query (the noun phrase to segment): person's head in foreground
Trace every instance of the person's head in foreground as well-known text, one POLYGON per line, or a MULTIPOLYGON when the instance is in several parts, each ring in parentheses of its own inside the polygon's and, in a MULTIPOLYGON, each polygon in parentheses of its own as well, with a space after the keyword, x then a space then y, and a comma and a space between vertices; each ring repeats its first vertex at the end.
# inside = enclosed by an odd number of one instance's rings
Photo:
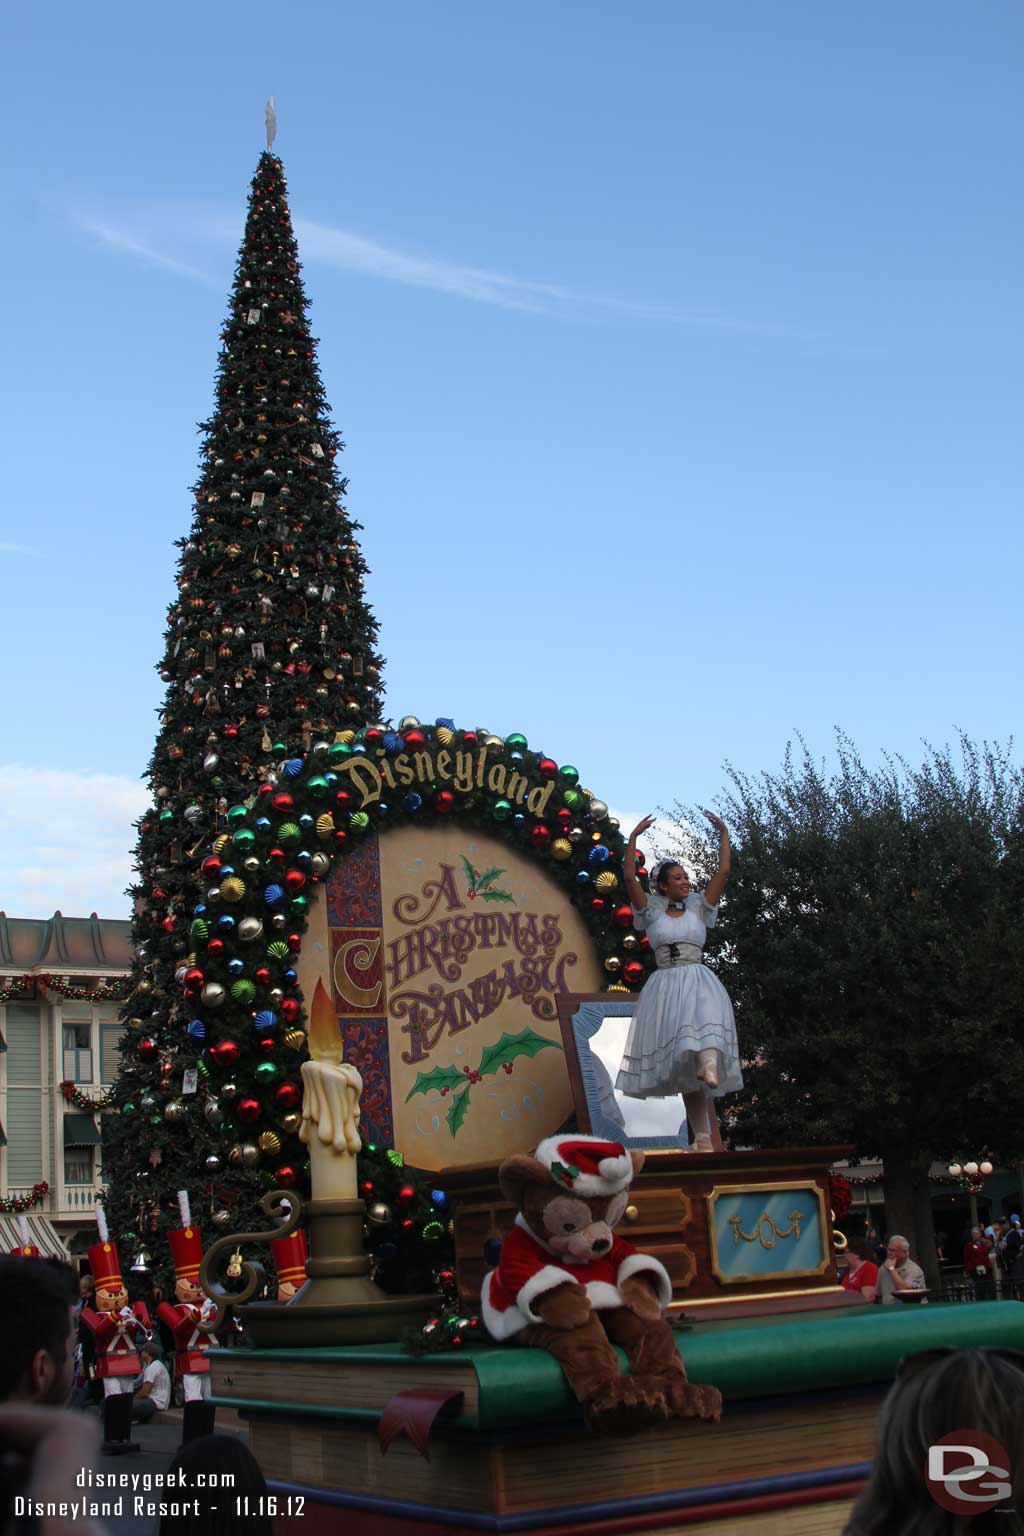
POLYGON ((242 1437, 223 1433, 216 1433, 195 1439, 182 1445, 170 1469, 170 1474, 181 1473, 188 1492, 181 1496, 186 1503, 198 1498, 199 1512, 181 1516, 162 1516, 158 1536, 251 1536, 273 1536, 273 1521, 267 1510, 268 1489, 258 1463, 242 1437), (212 1485, 208 1478, 215 1473, 226 1480, 212 1485), (200 1474, 205 1481, 204 1487, 197 1484, 200 1474))
POLYGON ((75 1277, 69 1267, 34 1258, 0 1257, 0 1315, 4 1320, 4 1341, 0 1353, 0 1401, 32 1403, 42 1406, 59 1406, 67 1401, 72 1386, 74 1340, 72 1311, 76 1295, 75 1277))
MULTIPOLYGON (((907 1357, 900 1364, 895 1381, 883 1403, 879 1417, 871 1477, 855 1505, 842 1536, 958 1536, 986 1532, 1012 1536, 1024 1534, 1024 1353, 991 1349, 938 1349, 907 1357), (927 1480, 929 1449, 951 1434, 973 1431, 990 1436, 1005 1450, 1011 1493, 991 1510, 964 1500, 962 1514, 953 1514, 934 1499, 927 1480)), ((946 1486, 978 1498, 997 1487, 997 1480, 985 1475, 978 1480, 946 1486)), ((949 1460, 950 1469, 966 1465, 966 1456, 949 1460)))

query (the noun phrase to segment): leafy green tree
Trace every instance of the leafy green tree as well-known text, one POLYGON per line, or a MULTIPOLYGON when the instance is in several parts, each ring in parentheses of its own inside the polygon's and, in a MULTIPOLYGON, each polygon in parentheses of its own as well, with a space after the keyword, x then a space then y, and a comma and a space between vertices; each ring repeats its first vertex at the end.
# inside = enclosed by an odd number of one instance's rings
MULTIPOLYGON (((960 739, 959 762, 949 750, 929 750, 919 769, 891 757, 877 770, 867 768, 848 739, 838 735, 838 768, 830 773, 806 751, 788 748, 780 770, 751 778, 728 765, 729 783, 717 806, 733 833, 735 855, 722 928, 709 958, 733 998, 744 1061, 745 1090, 724 1106, 724 1129, 735 1146, 852 1144, 856 1156, 884 1159, 888 1229, 904 1232, 933 1284, 938 1273, 928 1187, 930 1162, 984 1151, 1006 1163, 1020 1159, 1024 1145, 1024 1033, 1024 929, 1024 777, 1007 750, 960 739)), ((698 829, 702 818, 676 804, 681 841, 701 877, 714 867, 714 849, 698 829)))

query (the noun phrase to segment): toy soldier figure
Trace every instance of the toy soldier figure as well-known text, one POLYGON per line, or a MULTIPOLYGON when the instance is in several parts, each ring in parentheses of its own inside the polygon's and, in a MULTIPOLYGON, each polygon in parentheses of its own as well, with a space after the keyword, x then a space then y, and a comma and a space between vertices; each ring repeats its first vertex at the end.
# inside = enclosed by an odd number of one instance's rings
POLYGON ((95 1309, 83 1306, 80 1319, 92 1336, 96 1362, 96 1377, 103 1382, 105 1439, 104 1452, 108 1454, 139 1450, 139 1446, 131 1441, 131 1402, 135 1381, 143 1372, 137 1344, 151 1336, 150 1318, 145 1303, 137 1302, 130 1309, 116 1245, 110 1241, 104 1212, 98 1206, 96 1216, 100 1242, 88 1248, 88 1258, 95 1285, 95 1309))
POLYGON ((21 1242, 19 1246, 11 1250, 12 1257, 40 1258, 40 1249, 31 1242, 31 1235, 26 1216, 19 1214, 17 1218, 17 1226, 21 1242))
POLYGON ((176 1276, 175 1291, 177 1306, 164 1301, 158 1309, 158 1316, 173 1334, 176 1348, 175 1375, 182 1380, 185 1403, 206 1401, 210 1394, 208 1348, 219 1346, 217 1335, 198 1329, 197 1324, 215 1313, 214 1304, 205 1296, 198 1283, 199 1269, 203 1254, 201 1232, 192 1224, 187 1190, 178 1191, 178 1200, 183 1226, 167 1234, 176 1276))
POLYGON ((270 1246, 277 1274, 278 1286, 278 1300, 282 1302, 291 1301, 307 1280, 305 1265, 308 1254, 306 1237, 304 1230, 300 1229, 289 1236, 270 1240, 270 1246))

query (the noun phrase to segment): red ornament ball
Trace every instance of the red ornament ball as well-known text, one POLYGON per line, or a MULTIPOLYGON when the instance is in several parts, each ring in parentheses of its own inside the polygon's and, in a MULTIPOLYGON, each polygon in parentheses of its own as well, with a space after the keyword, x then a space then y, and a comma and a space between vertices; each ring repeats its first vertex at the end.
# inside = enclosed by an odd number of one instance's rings
POLYGON ((418 730, 410 730, 405 734, 404 739, 406 746, 416 748, 422 747, 425 743, 425 738, 423 733, 418 730))
POLYGON ((299 1018, 301 1011, 301 1006, 297 999, 291 997, 287 997, 282 1000, 279 1005, 279 1011, 282 1017, 289 1023, 294 1022, 299 1018))
POLYGON ((617 908, 614 914, 613 920, 618 927, 622 928, 627 928, 631 926, 633 919, 632 908, 628 905, 624 905, 617 908))
POLYGON ((348 832, 343 829, 338 829, 334 832, 333 841, 335 848, 341 848, 348 841, 348 832))
POLYGON ((211 856, 204 860, 201 867, 204 875, 211 880, 218 875, 222 867, 221 860, 215 856, 211 856))
POLYGON ((622 974, 627 985, 636 986, 643 982, 645 975, 645 968, 639 960, 631 960, 624 966, 622 974))
POLYGON ((596 913, 603 911, 605 907, 605 902, 603 898, 599 897, 594 897, 591 901, 591 909, 596 913))
POLYGON ((362 1195, 367 1198, 373 1195, 375 1188, 373 1181, 369 1180, 364 1180, 360 1186, 362 1195))
POLYGON ((271 802, 274 809, 280 812, 291 812, 294 808, 294 801, 292 796, 286 792, 279 792, 274 795, 271 802))
POLYGON ((296 933, 288 934, 287 942, 290 950, 297 953, 301 947, 301 936, 296 933))
POLYGON ((399 1199, 406 1201, 412 1200, 415 1196, 415 1189, 412 1185, 406 1184, 401 1187, 399 1191, 399 1199))
POLYGON ((284 861, 285 857, 284 850, 278 847, 272 847, 269 851, 267 855, 268 860, 278 862, 284 861))
POLYGON ((275 1094, 275 1104, 282 1109, 289 1110, 293 1108, 299 1103, 301 1096, 298 1086, 292 1082, 287 1082, 280 1085, 275 1094))
POLYGON ((275 1053, 276 1043, 273 1036, 266 1036, 258 1039, 256 1043, 257 1048, 263 1056, 271 1056, 275 1053))
POLYGON ((561 828, 568 828, 572 820, 572 813, 568 808, 564 807, 555 812, 555 818, 558 822, 561 828))
POLYGON ((257 984, 265 986, 269 985, 271 981, 271 973, 268 967, 262 965, 254 972, 254 978, 257 984))
POLYGON ((291 1165, 286 1164, 279 1167, 276 1172, 275 1181, 278 1185, 287 1188, 293 1187, 298 1181, 298 1174, 296 1169, 291 1165))
POLYGON ((545 847, 550 843, 551 835, 549 828, 544 823, 539 823, 531 830, 531 840, 536 847, 545 847))
POLYGON ((216 956, 220 955, 224 950, 224 940, 219 938, 214 938, 208 942, 208 951, 211 955, 216 956))
POLYGON ((455 806, 455 796, 451 791, 445 790, 441 790, 434 796, 434 809, 443 814, 451 813, 455 806))
POLYGON ((298 894, 307 883, 305 874, 300 870, 296 869, 288 870, 284 878, 284 882, 287 892, 292 895, 298 894))
POLYGON ((544 778, 549 779, 554 778, 557 773, 558 766, 554 761, 549 758, 542 758, 538 764, 538 771, 544 778))
POLYGON ((238 1101, 235 1110, 237 1118, 245 1123, 254 1123, 261 1118, 262 1110, 259 1100, 248 1097, 238 1101))
POLYGON ((203 985, 205 979, 203 970, 193 967, 186 971, 183 981, 184 986, 188 989, 195 990, 203 985))
POLYGON ((149 1037, 140 1040, 138 1046, 138 1051, 140 1058, 144 1061, 151 1061, 157 1056, 158 1052, 156 1041, 149 1037))
POLYGON ((337 806, 343 809, 347 809, 350 805, 351 797, 349 792, 345 790, 337 791, 335 799, 337 806))
POLYGON ((212 1047, 210 1052, 219 1067, 232 1067, 238 1062, 240 1055, 240 1048, 234 1040, 224 1039, 212 1047))
POLYGON ((226 739, 231 740, 237 739, 239 733, 238 726, 231 724, 226 726, 224 732, 226 739))
POLYGON ((364 738, 366 744, 373 746, 379 745, 383 739, 383 735, 382 731, 374 727, 370 727, 365 731, 364 738))

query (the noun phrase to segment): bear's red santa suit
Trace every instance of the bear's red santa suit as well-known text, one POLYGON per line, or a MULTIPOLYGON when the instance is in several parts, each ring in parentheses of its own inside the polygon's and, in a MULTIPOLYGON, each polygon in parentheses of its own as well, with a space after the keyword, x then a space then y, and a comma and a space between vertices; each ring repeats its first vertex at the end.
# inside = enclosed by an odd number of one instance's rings
MULTIPOLYGON (((558 1254, 529 1228, 520 1212, 513 1229, 503 1241, 498 1267, 486 1275, 481 1292, 482 1316, 489 1335, 501 1341, 542 1320, 533 1310, 533 1303, 544 1294, 571 1281, 584 1287, 594 1310, 618 1308, 626 1304, 617 1286, 631 1275, 646 1273, 651 1277, 658 1300, 664 1308, 672 1298, 671 1279, 660 1261, 640 1252, 615 1234, 608 1252, 580 1263, 558 1254)), ((533 1156, 550 1169, 554 1180, 572 1194, 584 1199, 624 1193, 632 1180, 633 1166, 629 1155, 620 1144, 596 1139, 564 1136, 547 1139, 538 1146, 533 1156)))

